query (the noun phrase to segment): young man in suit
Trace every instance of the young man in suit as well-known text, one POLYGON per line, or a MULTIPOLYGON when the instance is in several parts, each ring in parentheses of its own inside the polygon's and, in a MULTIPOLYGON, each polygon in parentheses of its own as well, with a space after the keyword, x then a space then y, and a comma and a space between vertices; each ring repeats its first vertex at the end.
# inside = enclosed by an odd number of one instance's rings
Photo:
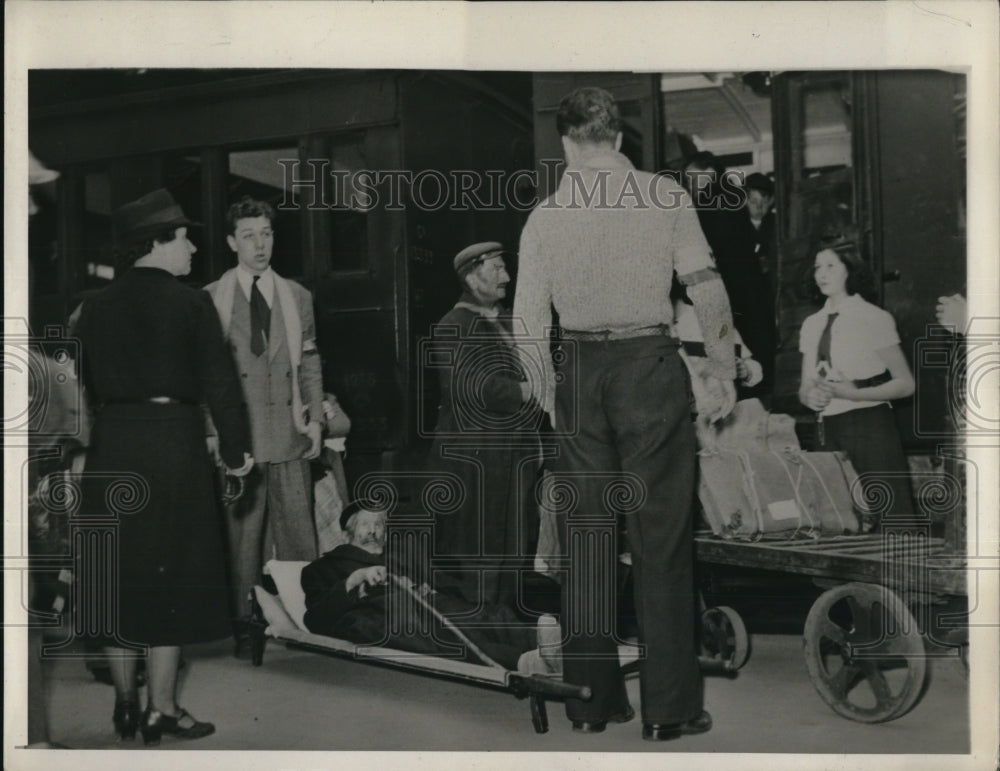
POLYGON ((269 204, 246 197, 229 207, 227 244, 237 256, 237 265, 207 287, 217 310, 239 373, 250 418, 255 467, 242 498, 227 511, 237 654, 245 634, 239 621, 254 583, 259 579, 265 555, 284 560, 313 560, 318 554, 313 516, 309 461, 317 457, 321 448, 323 387, 320 359, 315 340, 315 328, 311 293, 297 283, 279 276, 270 266, 274 241, 274 212, 269 204))

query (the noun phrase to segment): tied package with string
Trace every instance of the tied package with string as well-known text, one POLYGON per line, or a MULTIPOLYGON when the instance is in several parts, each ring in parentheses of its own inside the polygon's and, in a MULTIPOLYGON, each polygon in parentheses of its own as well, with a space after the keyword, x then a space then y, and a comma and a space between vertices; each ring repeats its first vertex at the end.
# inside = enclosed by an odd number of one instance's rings
POLYGON ((859 532, 859 516, 868 513, 859 509, 861 502, 853 494, 858 476, 845 454, 837 452, 804 452, 795 437, 793 419, 788 416, 767 414, 757 399, 740 402, 731 417, 719 427, 699 425, 699 497, 706 520, 716 535, 739 540, 757 540, 763 538, 805 538, 859 532))

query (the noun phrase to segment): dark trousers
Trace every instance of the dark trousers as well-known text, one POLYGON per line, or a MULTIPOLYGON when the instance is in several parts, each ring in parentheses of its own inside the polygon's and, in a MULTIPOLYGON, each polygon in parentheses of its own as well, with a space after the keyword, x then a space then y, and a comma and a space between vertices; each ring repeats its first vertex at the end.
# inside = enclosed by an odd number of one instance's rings
POLYGON ((866 502, 872 510, 877 524, 886 516, 911 517, 916 511, 911 488, 909 470, 891 407, 885 404, 856 409, 823 418, 825 443, 822 449, 845 451, 860 476, 866 502))
POLYGON ((248 598, 255 584, 259 582, 263 566, 269 559, 311 561, 317 558, 317 542, 312 503, 313 499, 312 479, 308 460, 294 460, 280 463, 259 463, 247 478, 244 496, 226 509, 231 579, 231 611, 237 619, 249 612, 248 598))
POLYGON ((569 341, 557 391, 557 432, 565 432, 555 464, 553 497, 560 519, 563 553, 569 556, 569 579, 564 582, 562 625, 564 634, 564 680, 592 688, 591 701, 567 700, 567 716, 573 720, 599 721, 623 713, 628 705, 623 676, 620 672, 615 631, 616 517, 624 514, 633 568, 634 598, 640 638, 646 653, 640 664, 641 714, 645 722, 678 723, 700 715, 703 697, 695 637, 692 516, 697 445, 689 416, 689 383, 675 343, 666 337, 652 336, 616 341, 591 342, 569 341))

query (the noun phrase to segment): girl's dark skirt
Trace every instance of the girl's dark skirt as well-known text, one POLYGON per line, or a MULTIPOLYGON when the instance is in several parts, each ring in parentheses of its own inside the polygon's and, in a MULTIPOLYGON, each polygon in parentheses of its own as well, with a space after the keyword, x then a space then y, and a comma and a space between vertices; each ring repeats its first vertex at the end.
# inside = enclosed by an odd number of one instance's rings
POLYGON ((222 518, 216 496, 213 469, 206 449, 203 416, 197 405, 140 403, 109 405, 101 409, 95 424, 82 485, 81 524, 84 534, 80 544, 99 544, 103 555, 78 577, 83 605, 100 606, 99 638, 103 644, 121 646, 133 643, 155 646, 172 646, 218 639, 230 634, 222 518), (113 533, 112 537, 94 538, 97 533, 113 533))
POLYGON ((887 403, 874 406, 856 409, 823 418, 826 445, 823 449, 845 451, 861 478, 865 499, 879 520, 886 516, 912 516, 915 511, 908 466, 891 407, 887 403))

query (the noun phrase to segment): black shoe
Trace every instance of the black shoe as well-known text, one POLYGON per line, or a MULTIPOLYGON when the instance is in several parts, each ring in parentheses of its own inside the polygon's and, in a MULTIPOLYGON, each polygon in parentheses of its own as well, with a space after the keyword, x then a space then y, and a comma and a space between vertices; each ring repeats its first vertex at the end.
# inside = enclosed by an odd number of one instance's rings
POLYGON ((606 720, 598 721, 572 720, 572 727, 574 731, 584 733, 599 733, 605 730, 608 722, 619 723, 625 723, 630 721, 635 718, 635 710, 629 705, 624 712, 609 716, 606 720))
POLYGON ((139 725, 139 720, 140 714, 138 702, 129 700, 116 701, 113 716, 113 721, 116 732, 122 740, 131 740, 135 738, 137 729, 139 725))
POLYGON ((162 734, 168 734, 185 739, 199 739, 214 733, 215 729, 212 723, 196 721, 186 710, 181 709, 177 716, 169 716, 156 710, 147 709, 143 716, 140 728, 145 745, 158 745, 162 734))
POLYGON ((627 723, 634 719, 636 715, 634 708, 629 704, 625 712, 609 717, 607 721, 617 723, 627 723))
POLYGON ((599 733, 604 731, 608 721, 594 721, 572 720, 572 730, 576 732, 587 733, 599 733))
POLYGON ((712 728, 712 719, 709 713, 703 710, 699 716, 683 723, 669 724, 644 723, 642 735, 644 740, 657 741, 664 741, 676 739, 684 735, 692 735, 706 732, 712 728))

